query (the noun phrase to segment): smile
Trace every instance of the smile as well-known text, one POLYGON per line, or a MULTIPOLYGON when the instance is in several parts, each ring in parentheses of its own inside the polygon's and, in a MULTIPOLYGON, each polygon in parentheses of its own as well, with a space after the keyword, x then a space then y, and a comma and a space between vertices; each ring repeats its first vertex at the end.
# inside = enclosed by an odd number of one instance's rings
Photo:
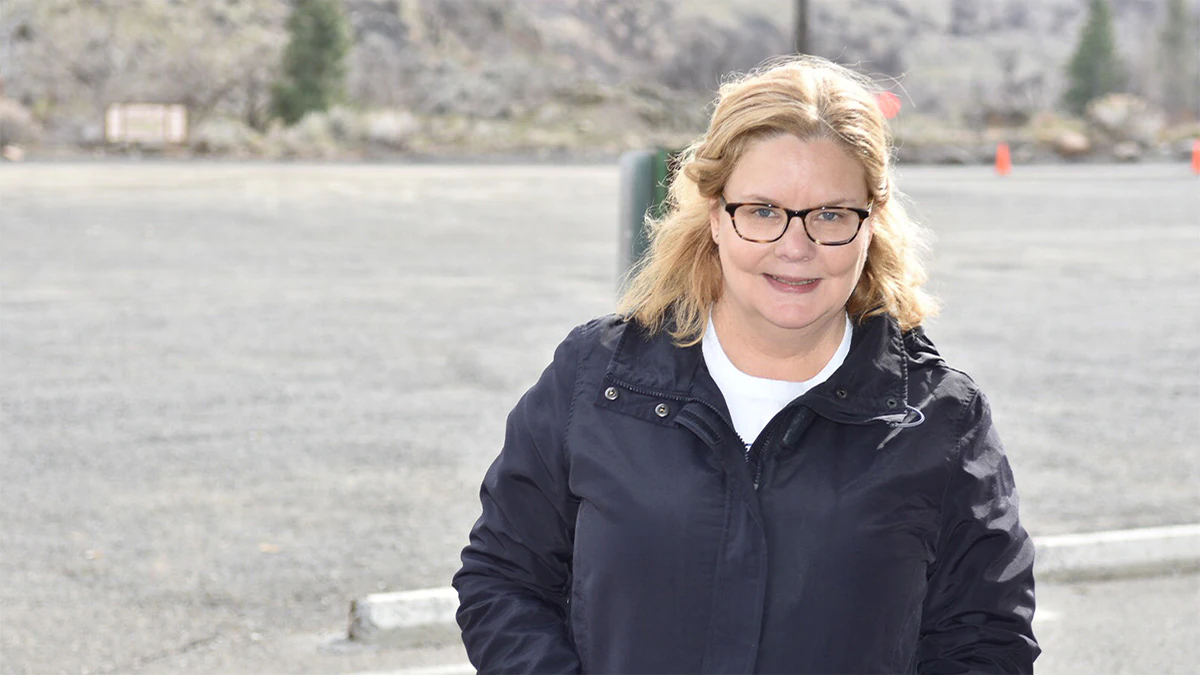
POLYGON ((819 279, 791 279, 780 277, 774 275, 766 274, 768 278, 779 283, 794 287, 799 287, 811 285, 817 282, 819 279))

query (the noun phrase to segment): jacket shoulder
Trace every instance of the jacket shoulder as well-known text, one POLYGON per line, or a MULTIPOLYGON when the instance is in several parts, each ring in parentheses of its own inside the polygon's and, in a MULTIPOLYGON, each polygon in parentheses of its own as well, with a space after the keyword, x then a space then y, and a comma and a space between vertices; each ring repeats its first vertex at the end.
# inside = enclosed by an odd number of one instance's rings
POLYGON ((603 352, 611 355, 623 337, 629 325, 628 320, 618 314, 607 314, 590 320, 573 328, 560 345, 560 350, 566 348, 581 360, 585 360, 596 352, 603 352))
POLYGON ((964 411, 976 401, 985 398, 976 382, 968 373, 947 363, 922 329, 918 328, 904 334, 905 349, 908 362, 909 394, 910 400, 932 399, 956 404, 960 411, 964 411))

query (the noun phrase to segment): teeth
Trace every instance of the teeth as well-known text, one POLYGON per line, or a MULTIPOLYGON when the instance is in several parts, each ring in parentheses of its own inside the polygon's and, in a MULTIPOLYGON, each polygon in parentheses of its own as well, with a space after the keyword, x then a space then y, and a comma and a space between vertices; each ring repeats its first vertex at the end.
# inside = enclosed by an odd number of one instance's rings
POLYGON ((817 279, 811 279, 803 281, 799 281, 795 282, 786 280, 772 275, 768 275, 773 279, 781 283, 791 286, 799 286, 808 285, 814 283, 817 279))

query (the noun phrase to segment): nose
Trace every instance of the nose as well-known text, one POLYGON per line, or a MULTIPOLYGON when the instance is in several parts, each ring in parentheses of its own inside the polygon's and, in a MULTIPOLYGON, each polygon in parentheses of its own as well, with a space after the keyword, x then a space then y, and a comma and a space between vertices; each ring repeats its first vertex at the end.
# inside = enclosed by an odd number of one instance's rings
POLYGON ((816 255, 818 245, 809 238, 805 230, 803 221, 798 217, 792 217, 786 230, 781 238, 775 242, 775 252, 779 257, 789 261, 799 261, 811 259, 816 255))

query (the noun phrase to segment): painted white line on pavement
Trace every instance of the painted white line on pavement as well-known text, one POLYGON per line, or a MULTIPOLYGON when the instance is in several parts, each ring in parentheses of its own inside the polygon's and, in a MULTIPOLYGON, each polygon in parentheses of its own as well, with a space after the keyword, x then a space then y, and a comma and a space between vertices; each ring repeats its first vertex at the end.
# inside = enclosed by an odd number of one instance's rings
MULTIPOLYGON (((1048 581, 1135 575, 1200 567, 1200 524, 1035 537, 1036 560, 1035 578, 1048 581)), ((459 602, 454 588, 445 587, 393 593, 374 594, 355 601, 351 607, 350 639, 361 642, 410 648, 429 641, 459 639, 455 615, 459 602)), ((443 671, 401 671, 410 675, 442 675, 443 671)), ((1058 618, 1054 611, 1036 617, 1043 621, 1052 621, 1058 618)), ((471 672, 450 670, 445 673, 471 672)))

